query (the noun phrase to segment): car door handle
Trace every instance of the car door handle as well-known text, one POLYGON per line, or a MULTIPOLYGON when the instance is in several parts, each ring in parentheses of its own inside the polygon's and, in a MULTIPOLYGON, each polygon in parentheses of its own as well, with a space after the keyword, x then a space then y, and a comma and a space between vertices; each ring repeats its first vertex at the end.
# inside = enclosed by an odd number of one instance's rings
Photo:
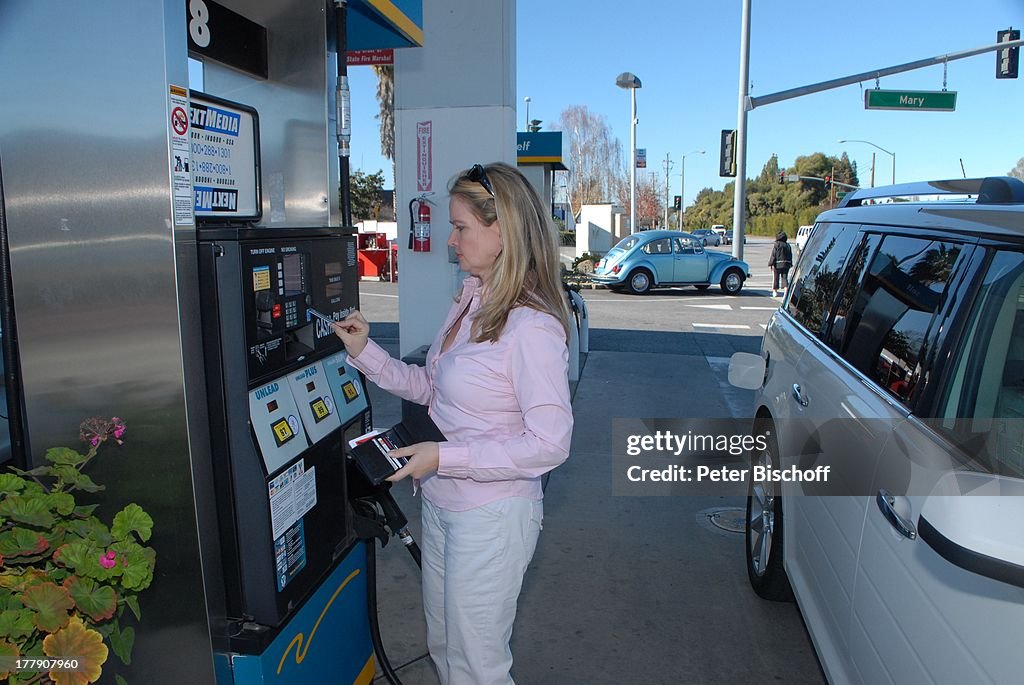
POLYGON ((879 489, 876 499, 877 504, 880 510, 890 524, 902 535, 911 540, 917 539, 917 532, 915 526, 908 520, 896 511, 894 507, 895 499, 890 493, 884 489, 879 489))
POLYGON ((809 406, 809 401, 803 393, 800 384, 792 384, 792 393, 793 399, 797 401, 801 406, 805 407, 809 406))

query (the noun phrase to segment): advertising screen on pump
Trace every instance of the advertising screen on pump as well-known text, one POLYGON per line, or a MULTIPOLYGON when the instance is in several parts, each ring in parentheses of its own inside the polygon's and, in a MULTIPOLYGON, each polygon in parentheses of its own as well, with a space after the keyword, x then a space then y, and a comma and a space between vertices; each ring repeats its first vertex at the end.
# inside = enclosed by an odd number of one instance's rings
POLYGON ((255 110, 236 103, 232 103, 191 90, 190 97, 190 148, 195 216, 202 218, 227 219, 258 219, 261 214, 261 199, 259 182, 258 119, 255 110))

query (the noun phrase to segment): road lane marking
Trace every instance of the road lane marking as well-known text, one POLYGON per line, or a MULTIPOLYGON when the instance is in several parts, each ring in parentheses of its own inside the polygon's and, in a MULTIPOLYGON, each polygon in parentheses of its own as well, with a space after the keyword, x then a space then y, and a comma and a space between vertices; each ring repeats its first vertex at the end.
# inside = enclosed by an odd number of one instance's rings
POLYGON ((769 307, 747 306, 741 306, 740 309, 743 310, 753 310, 772 311, 776 311, 779 307, 769 307))
POLYGON ((733 329, 744 329, 749 330, 751 326, 742 324, 719 324, 697 323, 691 323, 692 326, 696 328, 710 328, 733 329))
POLYGON ((693 307, 710 309, 721 310, 727 310, 731 311, 732 309, 731 305, 725 304, 686 304, 686 306, 693 307))

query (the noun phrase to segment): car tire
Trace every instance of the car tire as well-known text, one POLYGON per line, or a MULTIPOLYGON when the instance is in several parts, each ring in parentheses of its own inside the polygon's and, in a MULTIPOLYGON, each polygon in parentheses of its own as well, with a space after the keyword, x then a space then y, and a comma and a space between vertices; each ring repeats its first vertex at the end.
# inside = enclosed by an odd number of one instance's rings
POLYGON ((694 286, 698 291, 705 291, 710 288, 710 284, 699 284, 694 286))
POLYGON ((651 273, 647 269, 639 268, 631 272, 627 281, 627 286, 630 292, 635 295, 640 295, 647 294, 650 290, 653 284, 653 278, 651 273))
MULTIPOLYGON (((779 492, 779 482, 766 482, 757 484, 751 479, 749 483, 746 510, 745 544, 748 579, 754 592, 761 598, 773 601, 794 601, 792 590, 783 565, 784 536, 782 498, 779 492)), ((765 436, 767 444, 765 450, 755 451, 751 454, 751 474, 754 466, 765 466, 780 467, 776 438, 771 422, 762 419, 755 423, 755 436, 765 436)))
POLYGON ((735 295, 739 293, 743 287, 744 281, 742 272, 736 268, 730 268, 724 274, 720 283, 721 288, 724 294, 729 295, 735 295))

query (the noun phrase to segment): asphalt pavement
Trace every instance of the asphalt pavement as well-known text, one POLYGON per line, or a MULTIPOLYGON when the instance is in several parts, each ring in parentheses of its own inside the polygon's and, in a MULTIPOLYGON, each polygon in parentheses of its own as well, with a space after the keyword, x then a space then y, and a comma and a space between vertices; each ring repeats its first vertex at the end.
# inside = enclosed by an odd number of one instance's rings
MULTIPOLYGON (((612 431, 614 418, 748 418, 752 412, 752 393, 729 387, 726 378, 728 359, 734 351, 758 352, 765 325, 780 301, 770 297, 770 277, 766 265, 771 242, 754 240, 745 247, 753 276, 737 297, 724 296, 717 290, 671 289, 639 297, 585 288, 590 324, 590 348, 572 399, 575 423, 570 459, 551 474, 546 493, 543 532, 525 581, 512 643, 515 681, 524 685, 659 683, 730 684, 743 681, 820 684, 825 680, 795 604, 763 602, 750 590, 745 571, 742 496, 613 496, 612 431)), ((391 662, 406 685, 437 683, 427 659, 417 567, 395 540, 377 555, 381 630, 391 662)), ((394 355, 398 351, 397 284, 364 281, 361 285, 361 306, 371 325, 371 335, 394 355)), ((370 385, 375 426, 387 426, 401 419, 400 402, 370 385)), ((405 482, 392 490, 408 517, 414 536, 419 533, 419 502, 405 482)))

